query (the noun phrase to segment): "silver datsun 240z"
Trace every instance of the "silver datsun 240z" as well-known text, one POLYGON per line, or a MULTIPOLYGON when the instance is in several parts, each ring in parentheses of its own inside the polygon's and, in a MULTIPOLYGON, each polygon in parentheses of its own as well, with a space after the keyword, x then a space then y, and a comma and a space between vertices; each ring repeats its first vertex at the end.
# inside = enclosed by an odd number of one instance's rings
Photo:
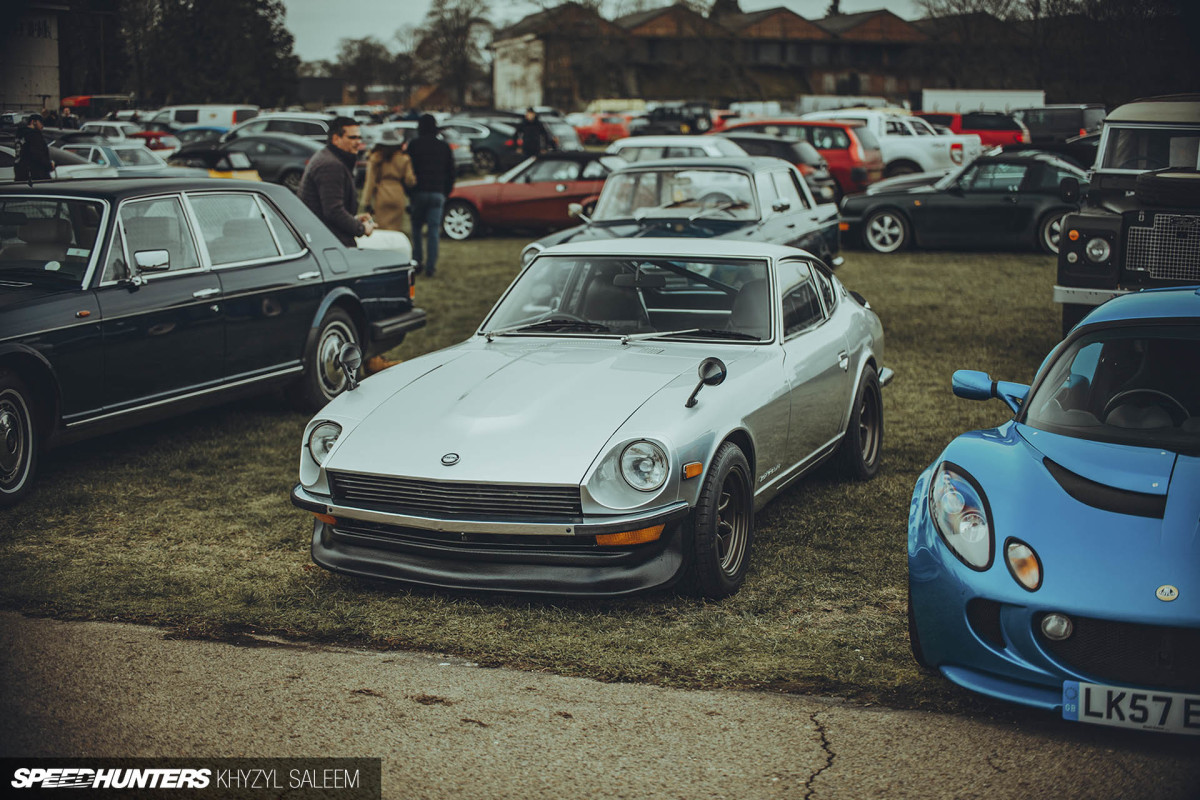
MULTIPOLYGON (((756 509, 832 455, 853 478, 868 479, 879 469, 883 433, 881 390, 893 373, 883 366, 883 328, 871 308, 806 251, 783 246, 673 238, 597 241, 546 248, 523 270, 470 340, 388 369, 332 401, 305 428, 294 504, 315 514, 312 559, 333 572, 430 586, 585 596, 621 595, 680 582, 699 595, 716 598, 735 593, 747 575, 756 509)), ((349 346, 342 355, 348 373, 357 368, 357 353, 349 346)))

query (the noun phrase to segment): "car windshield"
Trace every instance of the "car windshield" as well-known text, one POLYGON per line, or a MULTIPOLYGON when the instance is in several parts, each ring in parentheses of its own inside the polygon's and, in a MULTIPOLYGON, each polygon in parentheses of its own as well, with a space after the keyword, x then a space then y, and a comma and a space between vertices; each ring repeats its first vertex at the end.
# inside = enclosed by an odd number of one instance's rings
POLYGON ((544 256, 535 259, 507 293, 481 328, 483 334, 641 336, 688 339, 693 338, 754 342, 770 339, 770 308, 766 261, 750 259, 577 256, 544 256))
POLYGON ((164 161, 141 145, 133 147, 123 148, 112 148, 122 166, 143 167, 159 167, 166 166, 164 161))
POLYGON ((598 221, 629 219, 699 217, 714 220, 737 221, 754 221, 759 217, 750 178, 746 173, 722 169, 665 168, 656 170, 638 170, 615 174, 609 177, 601 193, 593 220, 598 221))
POLYGON ((1086 439, 1194 453, 1200 452, 1200 325, 1163 325, 1157 326, 1109 328, 1084 335, 1059 356, 1027 404, 1025 423, 1046 431, 1086 439))
POLYGON ((68 284, 78 285, 84 276, 95 247, 103 210, 101 203, 76 199, 0 196, 0 280, 7 284, 63 285, 68 284))
POLYGON ((1171 167, 1194 169, 1200 168, 1200 129, 1142 128, 1128 128, 1110 127, 1100 165, 1105 169, 1125 169, 1143 171, 1171 167))

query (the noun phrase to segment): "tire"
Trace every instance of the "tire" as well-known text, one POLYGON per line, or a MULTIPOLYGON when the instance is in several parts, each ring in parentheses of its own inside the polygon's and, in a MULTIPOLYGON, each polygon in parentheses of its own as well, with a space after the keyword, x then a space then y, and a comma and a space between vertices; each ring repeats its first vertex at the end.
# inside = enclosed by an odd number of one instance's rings
POLYGON ((911 587, 908 591, 907 617, 908 623, 908 633, 911 652, 920 669, 925 672, 935 672, 934 668, 928 661, 924 653, 913 609, 911 587))
POLYGON ((911 162, 906 162, 902 161, 891 164, 886 167, 884 171, 884 177, 887 178, 908 174, 913 174, 921 172, 919 166, 911 162))
POLYGON ((481 173, 489 174, 495 171, 497 166, 497 159, 494 153, 488 149, 474 151, 473 158, 476 170, 481 173))
POLYGON ((840 471, 854 480, 869 480, 877 474, 880 466, 884 433, 884 427, 881 391, 875 369, 868 364, 860 378, 845 434, 837 455, 840 471))
POLYGON ((302 172, 293 170, 282 176, 280 183, 298 195, 302 176, 302 172))
POLYGON ((890 209, 884 209, 870 214, 864 222, 862 235, 865 246, 874 252, 886 254, 897 252, 908 246, 910 235, 910 227, 908 221, 900 212, 890 209))
POLYGON ((734 594, 743 584, 748 568, 754 529, 753 481, 748 462, 742 450, 733 442, 725 442, 718 449, 707 471, 694 515, 691 587, 696 595, 716 600, 734 594))
POLYGON ((1094 307, 1078 304, 1063 304, 1062 309, 1062 335, 1065 337, 1094 307))
POLYGON ((1037 245, 1042 252, 1054 255, 1058 254, 1060 247, 1060 240, 1062 232, 1062 223, 1065 217, 1071 212, 1067 210, 1057 210, 1044 215, 1038 226, 1037 245))
POLYGON ((336 358, 344 345, 350 343, 359 344, 359 337, 357 329, 349 314, 342 308, 334 307, 329 310, 321 322, 312 349, 305 356, 305 371, 301 387, 301 403, 303 408, 314 413, 346 390, 348 382, 336 358))
POLYGON ((442 220, 442 232, 448 238, 457 241, 463 241, 469 239, 477 233, 479 226, 478 214, 470 204, 460 200, 450 200, 445 207, 442 220))
POLYGON ((1136 177, 1135 192, 1138 201, 1148 205, 1194 208, 1200 207, 1200 171, 1176 168, 1142 173, 1136 177))
POLYGON ((28 386, 16 373, 0 369, 0 508, 16 504, 30 492, 37 467, 41 435, 31 410, 36 407, 34 396, 28 386))

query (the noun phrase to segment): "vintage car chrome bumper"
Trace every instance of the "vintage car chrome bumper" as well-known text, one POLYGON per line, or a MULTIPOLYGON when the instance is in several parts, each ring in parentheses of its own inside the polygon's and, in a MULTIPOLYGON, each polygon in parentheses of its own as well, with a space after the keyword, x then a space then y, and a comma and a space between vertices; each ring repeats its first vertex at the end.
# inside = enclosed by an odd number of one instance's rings
POLYGON ((688 503, 681 501, 647 511, 622 515, 587 516, 559 521, 478 520, 434 518, 336 505, 330 498, 309 494, 298 484, 292 491, 292 504, 318 515, 313 529, 312 558, 319 566, 339 573, 436 587, 541 594, 568 594, 576 596, 618 596, 672 584, 681 572, 691 534, 688 503), (659 526, 665 526, 659 539, 644 544, 614 546, 597 544, 595 536, 659 526))

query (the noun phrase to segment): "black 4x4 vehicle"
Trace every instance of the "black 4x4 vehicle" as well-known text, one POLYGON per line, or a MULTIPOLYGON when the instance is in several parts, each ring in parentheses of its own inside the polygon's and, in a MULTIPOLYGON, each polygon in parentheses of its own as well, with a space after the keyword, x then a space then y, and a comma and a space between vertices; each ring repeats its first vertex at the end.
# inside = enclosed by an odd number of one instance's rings
POLYGON ((709 102, 679 102, 661 103, 649 110, 644 118, 634 120, 630 125, 629 130, 630 135, 704 134, 712 127, 712 112, 709 102))
MULTIPOLYGON (((1141 99, 1119 107, 1106 117, 1090 186, 1081 210, 1063 219, 1054 301, 1063 304, 1064 335, 1094 307, 1120 294, 1144 288, 1200 283, 1200 93, 1141 99)), ((1079 187, 1064 184, 1064 200, 1079 187)))

